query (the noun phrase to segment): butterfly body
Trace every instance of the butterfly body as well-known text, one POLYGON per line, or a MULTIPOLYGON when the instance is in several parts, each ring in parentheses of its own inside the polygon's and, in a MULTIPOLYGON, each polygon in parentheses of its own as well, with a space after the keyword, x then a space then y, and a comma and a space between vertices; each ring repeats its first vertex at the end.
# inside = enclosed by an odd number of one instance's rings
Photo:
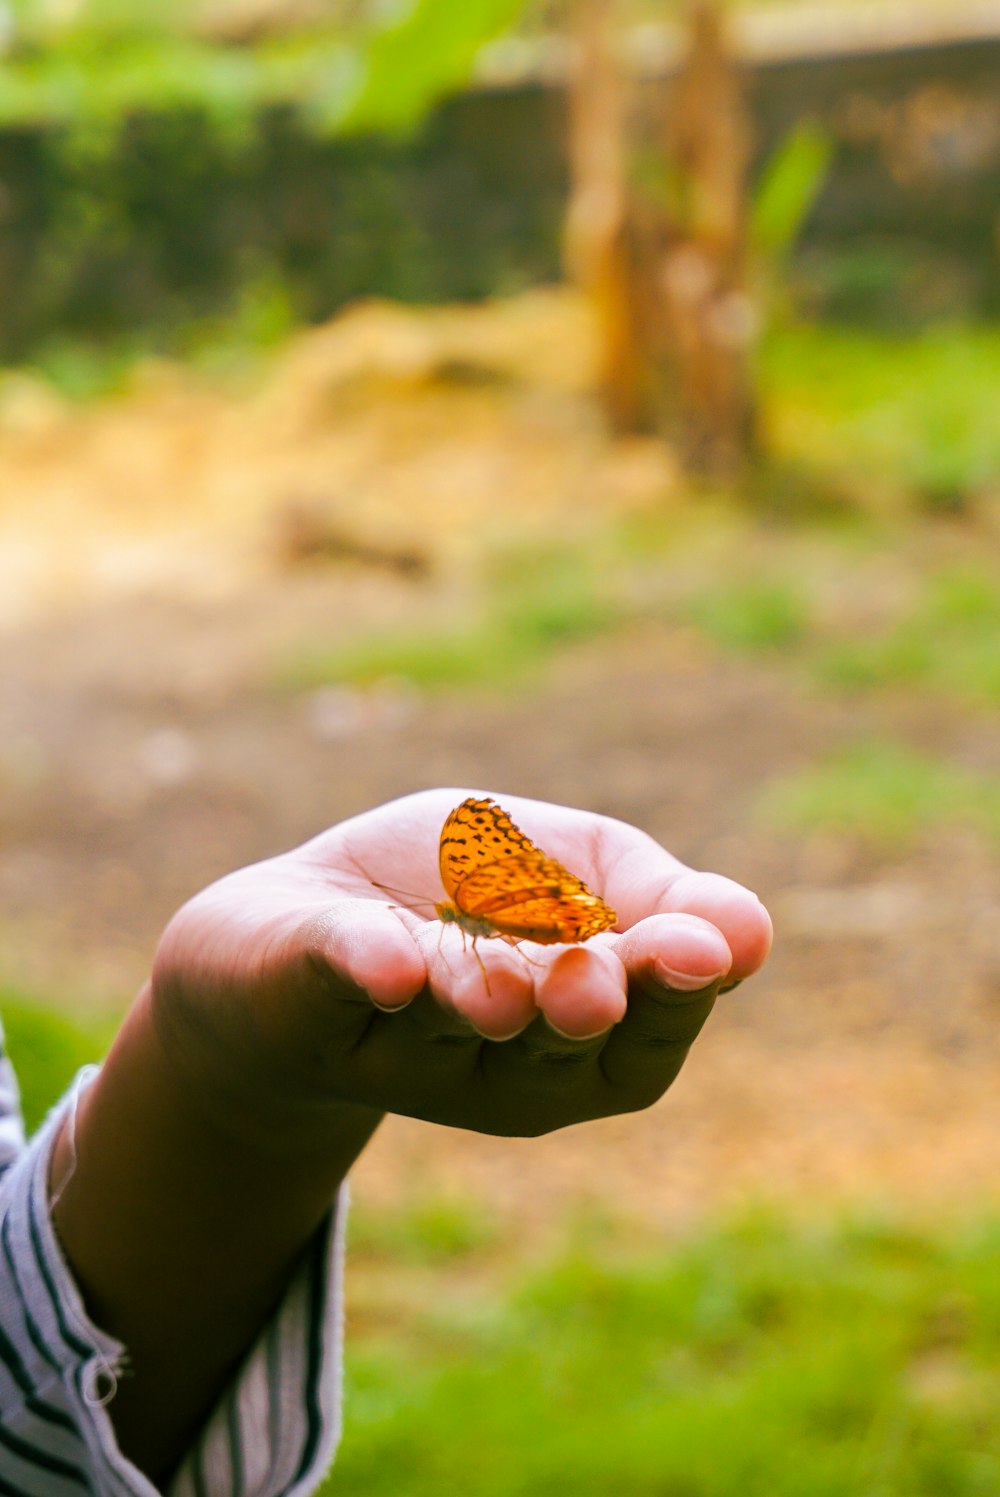
POLYGON ((441 901, 434 905, 435 913, 442 924, 454 923, 466 934, 470 935, 473 939, 480 938, 490 939, 500 934, 485 917, 471 915, 462 911, 450 901, 441 901))
POLYGON ((529 940, 540 944, 579 943, 616 924, 616 913, 575 875, 535 846, 492 798, 469 798, 451 812, 442 830, 439 854, 440 875, 449 898, 434 907, 442 923, 454 923, 473 938, 501 938, 510 942, 529 940))

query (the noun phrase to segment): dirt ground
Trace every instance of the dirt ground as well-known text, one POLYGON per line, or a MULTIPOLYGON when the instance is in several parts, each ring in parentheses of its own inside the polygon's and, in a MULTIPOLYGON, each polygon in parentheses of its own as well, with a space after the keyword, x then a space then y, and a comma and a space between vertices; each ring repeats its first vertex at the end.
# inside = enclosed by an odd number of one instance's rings
POLYGON ((304 337, 242 389, 206 389, 159 365, 142 370, 129 394, 99 407, 71 409, 28 379, 0 388, 0 788, 0 925, 3 979, 23 990, 117 1012, 146 973, 158 930, 180 900, 216 875, 301 840, 335 819, 414 788, 442 783, 521 793, 597 808, 640 824, 688 862, 726 872, 755 888, 775 915, 776 949, 765 973, 722 1000, 672 1093, 652 1111, 529 1142, 482 1139, 391 1119, 358 1169, 355 1193, 386 1206, 425 1194, 479 1198, 501 1217, 542 1231, 564 1208, 617 1213, 660 1228, 761 1197, 802 1206, 847 1201, 932 1212, 973 1210, 999 1194, 1000 868, 987 846, 959 833, 882 858, 843 838, 778 836, 753 814, 761 787, 862 732, 886 732, 996 767, 997 723, 900 698, 854 704, 808 694, 778 665, 720 656, 684 632, 658 624, 573 648, 542 686, 427 695, 394 681, 368 691, 278 689, 274 672, 296 647, 472 610, 480 557, 515 531, 521 543, 569 526, 581 534, 609 508, 674 502, 678 483, 667 456, 652 443, 609 444, 586 398, 591 355, 583 312, 561 293, 537 293, 500 307, 416 314, 368 306, 304 337))

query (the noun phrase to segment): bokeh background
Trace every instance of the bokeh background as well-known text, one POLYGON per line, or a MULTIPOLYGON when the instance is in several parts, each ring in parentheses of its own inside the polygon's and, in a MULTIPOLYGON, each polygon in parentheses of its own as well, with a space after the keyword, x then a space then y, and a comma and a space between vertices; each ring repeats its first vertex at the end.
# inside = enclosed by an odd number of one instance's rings
POLYGON ((582 804, 638 823, 686 860, 749 883, 774 911, 777 944, 766 973, 722 1000, 677 1085, 655 1110, 532 1141, 484 1139, 391 1118, 356 1171, 349 1276, 347 1429, 329 1493, 606 1497, 994 1497, 1000 1489, 1000 1028, 1000 279, 1000 6, 987 3, 684 5, 649 0, 188 0, 7 0, 0 58, 0 1006, 32 1123, 111 1035, 176 904, 212 878, 392 796, 442 782, 582 804))

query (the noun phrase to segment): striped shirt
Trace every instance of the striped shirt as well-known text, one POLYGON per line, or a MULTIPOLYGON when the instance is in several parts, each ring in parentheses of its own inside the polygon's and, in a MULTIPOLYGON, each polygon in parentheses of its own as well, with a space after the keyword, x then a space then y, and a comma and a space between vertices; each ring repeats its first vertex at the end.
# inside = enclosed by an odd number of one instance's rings
MULTIPOLYGON (((47 1184, 50 1152, 62 1120, 97 1071, 88 1067, 30 1143, 25 1140, 15 1075, 4 1051, 0 1032, 0 1497, 161 1497, 156 1487, 120 1452, 107 1410, 126 1349, 106 1334, 90 1321, 51 1225, 47 1184)), ((330 1463, 339 1432, 341 1226, 343 1197, 313 1243, 274 1316, 262 1332, 168 1488, 169 1497, 300 1497, 315 1490, 330 1463)))

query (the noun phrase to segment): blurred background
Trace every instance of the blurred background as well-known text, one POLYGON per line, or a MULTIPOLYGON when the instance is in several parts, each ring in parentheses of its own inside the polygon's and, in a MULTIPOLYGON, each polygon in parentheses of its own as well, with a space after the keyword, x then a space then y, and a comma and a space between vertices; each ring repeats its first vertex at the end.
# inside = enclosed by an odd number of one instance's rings
POLYGON ((390 1119, 356 1172, 349 1287, 346 1434, 329 1493, 605 1497, 995 1497, 1000 1490, 1000 1086, 1000 279, 1000 5, 950 0, 704 5, 636 0, 9 0, 0 6, 0 1007, 33 1124, 82 1062, 102 1053, 175 906, 210 879, 395 795, 442 782, 576 803, 637 822, 689 863, 720 870, 754 887, 775 914, 776 952, 764 975, 722 1000, 677 1085, 655 1110, 528 1142, 483 1139, 390 1119))

